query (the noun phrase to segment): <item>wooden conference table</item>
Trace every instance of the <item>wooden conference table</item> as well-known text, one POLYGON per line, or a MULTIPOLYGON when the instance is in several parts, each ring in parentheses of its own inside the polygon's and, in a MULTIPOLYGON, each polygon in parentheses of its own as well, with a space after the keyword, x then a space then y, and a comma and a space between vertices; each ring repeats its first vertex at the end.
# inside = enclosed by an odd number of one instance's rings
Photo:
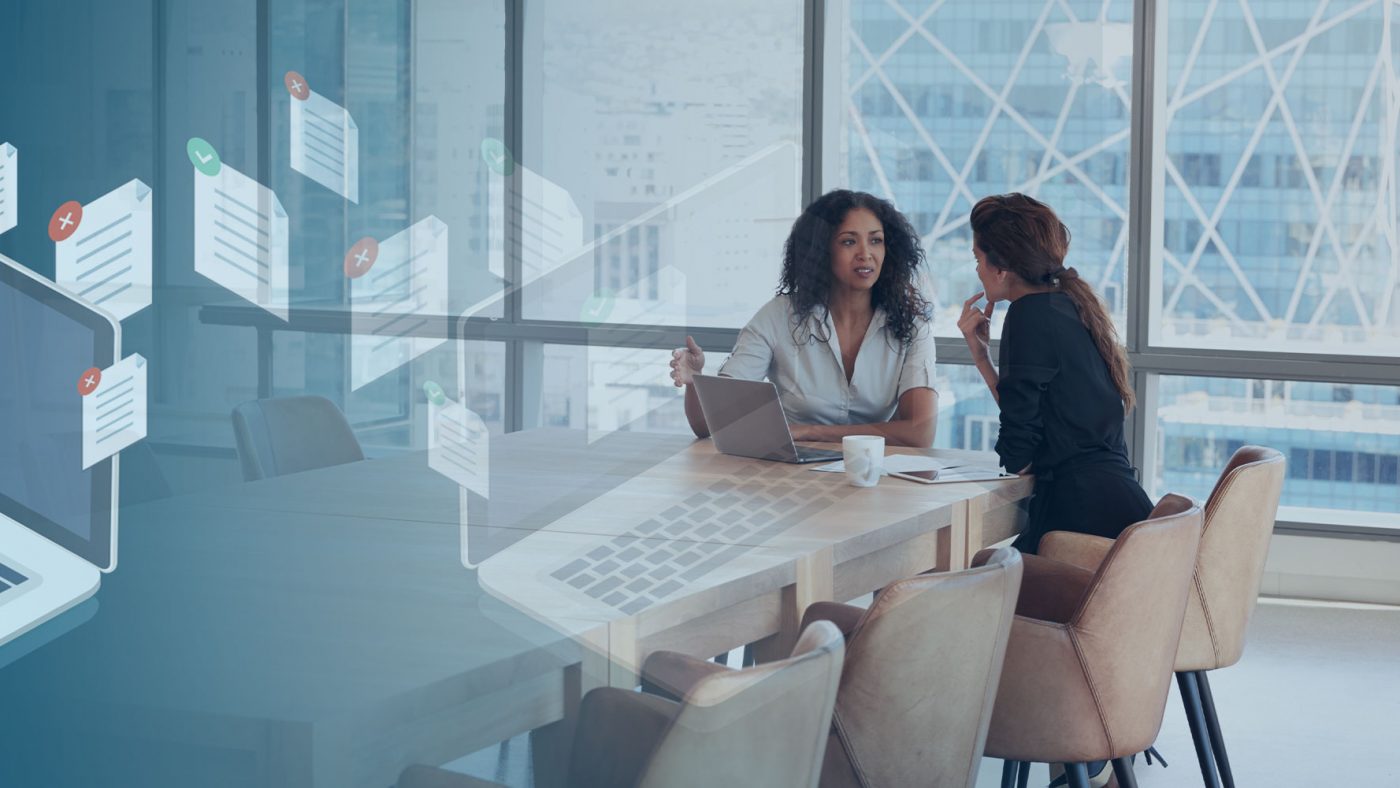
MULTIPOLYGON (((91 619, 7 665, 6 650, 26 649, 23 637, 0 650, 0 784, 388 786, 408 762, 440 763, 536 728, 536 780, 548 785, 566 761, 573 709, 586 689, 599 685, 634 686, 640 662, 658 648, 708 656, 756 640, 767 657, 787 653, 805 605, 824 599, 849 600, 921 570, 964 568, 976 550, 1014 535, 1030 479, 926 486, 888 478, 872 489, 850 488, 839 474, 718 455, 710 442, 674 436, 616 433, 591 442, 584 432, 543 429, 491 438, 489 496, 477 496, 429 469, 425 454, 359 462, 123 509, 118 570, 105 578, 91 619)), ((940 459, 993 462, 989 455, 935 450, 940 459)))

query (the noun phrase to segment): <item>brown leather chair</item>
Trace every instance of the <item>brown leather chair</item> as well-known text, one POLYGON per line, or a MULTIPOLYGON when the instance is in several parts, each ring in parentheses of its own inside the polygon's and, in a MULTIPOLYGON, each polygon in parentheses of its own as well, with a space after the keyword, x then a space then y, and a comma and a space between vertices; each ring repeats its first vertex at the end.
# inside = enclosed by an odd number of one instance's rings
MULTIPOLYGON (((1216 763, 1225 788, 1233 788, 1234 783, 1206 672, 1235 664, 1241 658, 1249 621, 1255 608, 1285 474, 1285 457, 1275 449, 1246 445, 1235 452, 1219 478, 1205 506, 1203 531, 1175 664, 1177 679, 1206 786, 1216 786, 1216 763)), ((1096 568, 1112 546, 1112 540, 1064 532, 1051 532, 1042 539, 1040 555, 1089 569, 1096 568)))
MULTIPOLYGON (((1151 746, 1160 729, 1201 532, 1202 510, 1184 496, 1165 495, 1147 519, 1127 528, 1111 546, 1094 572, 1041 555, 1025 556, 1024 576, 985 750, 986 756, 1004 759, 1003 786, 1010 786, 1019 775, 1023 786, 1031 762, 1064 764, 1070 788, 1088 788, 1087 762, 1111 761, 1121 787, 1135 787, 1129 757, 1151 746)), ((989 554, 983 550, 975 564, 989 554)))
MULTIPOLYGON (((723 670, 699 679, 680 702, 624 689, 599 687, 583 698, 567 783, 578 788, 657 788, 674 786, 753 785, 800 788, 817 786, 843 660, 844 642, 838 627, 824 620, 806 628, 789 659, 742 670, 723 670)), ((397 788, 478 788, 492 783, 425 766, 411 766, 401 775, 397 788)))
MULTIPOLYGON (((1021 578, 1022 564, 1018 550, 1002 547, 982 567, 961 572, 918 575, 887 586, 868 609, 831 602, 814 603, 805 611, 803 624, 830 620, 848 634, 846 657, 820 781, 822 788, 873 788, 877 786, 969 786, 975 782, 1021 578)), ((644 689, 674 698, 702 677, 729 671, 723 666, 671 652, 654 653, 643 667, 644 689)))

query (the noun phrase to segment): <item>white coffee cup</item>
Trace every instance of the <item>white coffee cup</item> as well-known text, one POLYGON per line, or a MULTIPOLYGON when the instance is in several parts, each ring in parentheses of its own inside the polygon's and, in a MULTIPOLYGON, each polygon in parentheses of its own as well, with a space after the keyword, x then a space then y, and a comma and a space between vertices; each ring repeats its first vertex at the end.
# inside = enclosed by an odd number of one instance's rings
POLYGON ((883 466, 885 439, 881 436, 864 435, 844 436, 842 443, 845 474, 849 483, 858 487, 872 487, 877 485, 880 477, 883 473, 883 466))

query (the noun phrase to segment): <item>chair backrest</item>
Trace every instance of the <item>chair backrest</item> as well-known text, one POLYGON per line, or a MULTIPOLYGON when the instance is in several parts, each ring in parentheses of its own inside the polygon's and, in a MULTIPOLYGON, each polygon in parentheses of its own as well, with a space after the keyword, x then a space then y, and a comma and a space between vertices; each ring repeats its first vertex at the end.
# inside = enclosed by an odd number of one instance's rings
POLYGON ((1280 451, 1260 446, 1244 446, 1236 451, 1219 478, 1205 506, 1204 528, 1176 663, 1177 671, 1210 670, 1235 664, 1242 654, 1248 624, 1255 607, 1285 476, 1285 459, 1280 451))
POLYGON ((1114 543, 1084 593, 1083 602, 1067 624, 1094 693, 1107 738, 1115 752, 1125 755, 1145 750, 1155 740, 1163 717, 1202 527, 1202 511, 1190 499, 1168 493, 1153 510, 1148 519, 1126 528, 1114 543))
POLYGON ((649 761, 639 785, 645 787, 737 785, 760 785, 772 788, 814 788, 818 783, 844 655, 844 640, 839 628, 825 620, 808 625, 789 659, 752 668, 714 674, 699 681, 685 697, 681 711, 649 761))
POLYGON ((962 572, 924 574, 886 586, 860 620, 849 639, 834 719, 836 741, 828 743, 828 771, 823 784, 871 786, 971 785, 976 782, 1024 569, 1019 551, 1001 547, 982 566, 962 572))
POLYGON ((344 415, 334 403, 321 396, 298 396, 248 401, 235 407, 232 413, 234 436, 245 482, 361 460, 364 454, 344 415))

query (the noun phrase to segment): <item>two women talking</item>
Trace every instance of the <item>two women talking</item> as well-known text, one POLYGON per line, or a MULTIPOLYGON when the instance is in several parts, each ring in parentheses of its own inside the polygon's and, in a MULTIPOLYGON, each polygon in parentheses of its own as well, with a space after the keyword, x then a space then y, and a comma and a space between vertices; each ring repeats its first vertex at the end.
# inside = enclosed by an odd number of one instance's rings
MULTIPOLYGON (((1133 401, 1126 360, 1107 312, 1087 282, 1063 265, 1071 234, 1048 206, 1022 194, 986 197, 972 209, 973 252, 983 290, 966 300, 958 323, 979 371, 1000 406, 1000 435, 995 448, 1005 469, 1037 477, 1028 524, 1015 546, 1033 553, 1042 534, 1052 530, 1073 530, 1111 537, 1148 514, 1152 504, 1136 481, 1124 444, 1123 420, 1133 401), (989 325, 998 303, 1007 302, 997 365, 990 358, 989 325)), ((925 260, 921 241, 907 219, 888 202, 865 193, 837 189, 819 198, 799 216, 786 242, 778 294, 750 320, 718 374, 747 379, 767 379, 775 383, 795 440, 830 442, 855 434, 881 435, 892 445, 931 447, 936 426, 935 349, 929 323, 930 307, 917 288, 917 275, 925 260)), ((686 387, 685 412, 697 437, 710 434, 690 381, 705 370, 705 354, 690 337, 686 348, 676 350, 670 363, 674 385, 686 387)))

